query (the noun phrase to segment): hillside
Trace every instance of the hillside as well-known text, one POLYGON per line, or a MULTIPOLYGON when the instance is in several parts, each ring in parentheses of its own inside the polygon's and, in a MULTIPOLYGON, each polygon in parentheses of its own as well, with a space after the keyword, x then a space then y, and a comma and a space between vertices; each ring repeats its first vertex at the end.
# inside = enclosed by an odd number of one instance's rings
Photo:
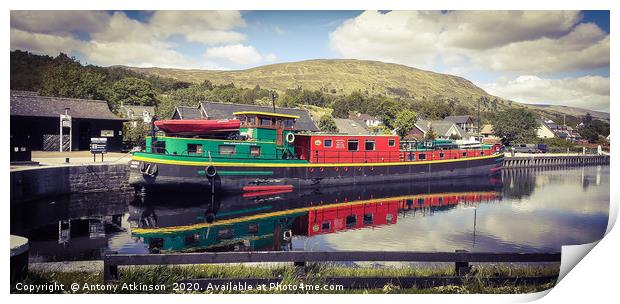
POLYGON ((585 116, 588 112, 594 118, 595 118, 609 122, 610 120, 610 113, 590 110, 574 107, 559 105, 546 105, 536 104, 538 105, 530 104, 523 104, 527 107, 531 109, 543 112, 552 113, 564 114, 576 117, 585 116))
POLYGON ((373 61, 329 59, 331 60, 312 60, 297 62, 275 64, 237 71, 184 70, 180 69, 148 68, 128 67, 132 70, 149 74, 173 78, 178 80, 197 83, 208 80, 215 84, 222 84, 233 83, 237 86, 251 88, 258 85, 262 88, 275 89, 280 91, 301 86, 305 89, 319 90, 335 94, 347 94, 357 90, 371 94, 383 94, 395 97, 408 97, 420 100, 432 100, 436 98, 456 98, 470 106, 481 96, 495 98, 468 80, 460 77, 421 70, 403 65, 373 61))

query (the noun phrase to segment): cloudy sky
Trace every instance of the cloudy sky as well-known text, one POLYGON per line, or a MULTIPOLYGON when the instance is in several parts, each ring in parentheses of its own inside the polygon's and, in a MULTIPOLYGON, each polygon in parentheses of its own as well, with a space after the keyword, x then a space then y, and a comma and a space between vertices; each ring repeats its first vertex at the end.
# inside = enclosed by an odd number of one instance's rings
POLYGON ((356 58, 398 63, 418 68, 463 76, 492 94, 521 102, 568 105, 609 112, 609 89, 610 57, 609 13, 605 11, 449 11, 393 11, 389 12, 365 11, 132 11, 11 11, 10 48, 52 55, 64 52, 77 57, 81 62, 105 66, 119 65, 212 69, 243 69, 267 64, 321 58, 356 58))

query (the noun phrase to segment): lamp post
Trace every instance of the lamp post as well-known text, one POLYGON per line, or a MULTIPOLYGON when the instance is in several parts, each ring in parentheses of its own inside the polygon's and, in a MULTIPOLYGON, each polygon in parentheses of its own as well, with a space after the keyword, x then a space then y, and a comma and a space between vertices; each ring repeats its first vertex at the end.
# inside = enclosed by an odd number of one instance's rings
POLYGON ((273 109, 273 113, 276 113, 276 109, 275 104, 276 95, 275 90, 273 90, 271 91, 272 103, 273 109))

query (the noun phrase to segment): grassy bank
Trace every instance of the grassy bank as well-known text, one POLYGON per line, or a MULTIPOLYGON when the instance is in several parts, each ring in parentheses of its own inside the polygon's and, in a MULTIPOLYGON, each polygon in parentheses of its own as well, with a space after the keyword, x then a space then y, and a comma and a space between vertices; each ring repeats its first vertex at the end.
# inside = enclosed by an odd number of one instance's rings
MULTIPOLYGON (((282 284, 324 284, 324 277, 337 276, 343 277, 347 276, 358 277, 370 276, 385 277, 422 276, 452 276, 454 272, 453 266, 420 268, 416 267, 352 267, 312 264, 307 267, 306 277, 301 279, 292 265, 267 267, 238 265, 212 265, 119 267, 120 279, 117 285, 139 283, 147 285, 165 285, 165 290, 129 292, 121 289, 105 291, 99 290, 83 290, 84 284, 97 285, 103 282, 102 273, 86 272, 30 272, 28 276, 22 283, 35 285, 50 284, 64 284, 64 293, 73 293, 68 286, 77 282, 81 288, 75 293, 181 293, 173 290, 174 283, 184 279, 211 278, 263 278, 278 277, 283 279, 282 284)), ((366 289, 330 291, 312 291, 311 293, 453 293, 531 293, 545 290, 553 287, 554 283, 534 285, 528 285, 509 283, 499 287, 485 286, 483 279, 492 276, 522 277, 531 276, 543 276, 558 275, 559 266, 490 266, 473 266, 471 274, 466 280, 465 284, 457 286, 444 286, 424 289, 420 288, 403 288, 390 284, 374 289, 366 289)), ((247 293, 309 293, 303 290, 289 291, 282 290, 259 291, 255 290, 247 293)), ((12 284, 11 293, 24 293, 16 289, 16 285, 12 284)), ((213 291, 204 291, 208 293, 218 293, 213 291)))

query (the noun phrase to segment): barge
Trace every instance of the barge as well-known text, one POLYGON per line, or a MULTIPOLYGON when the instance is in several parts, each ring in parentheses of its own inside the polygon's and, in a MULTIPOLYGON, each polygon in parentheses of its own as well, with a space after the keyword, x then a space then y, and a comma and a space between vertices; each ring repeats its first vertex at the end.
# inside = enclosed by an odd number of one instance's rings
POLYGON ((399 137, 394 135, 353 135, 297 132, 294 127, 297 116, 265 112, 246 111, 233 113, 237 117, 232 123, 226 122, 223 131, 210 124, 209 132, 187 133, 196 127, 188 123, 187 130, 175 125, 174 132, 156 132, 155 124, 172 125, 169 121, 155 122, 151 135, 146 138, 146 151, 133 153, 130 163, 129 183, 137 189, 156 190, 163 189, 201 191, 214 193, 276 191, 340 185, 356 185, 453 178, 494 175, 501 169, 504 155, 498 146, 482 145, 476 148, 461 147, 453 140, 436 140, 401 144, 399 137), (239 125, 237 130, 230 129, 238 119, 239 125))

